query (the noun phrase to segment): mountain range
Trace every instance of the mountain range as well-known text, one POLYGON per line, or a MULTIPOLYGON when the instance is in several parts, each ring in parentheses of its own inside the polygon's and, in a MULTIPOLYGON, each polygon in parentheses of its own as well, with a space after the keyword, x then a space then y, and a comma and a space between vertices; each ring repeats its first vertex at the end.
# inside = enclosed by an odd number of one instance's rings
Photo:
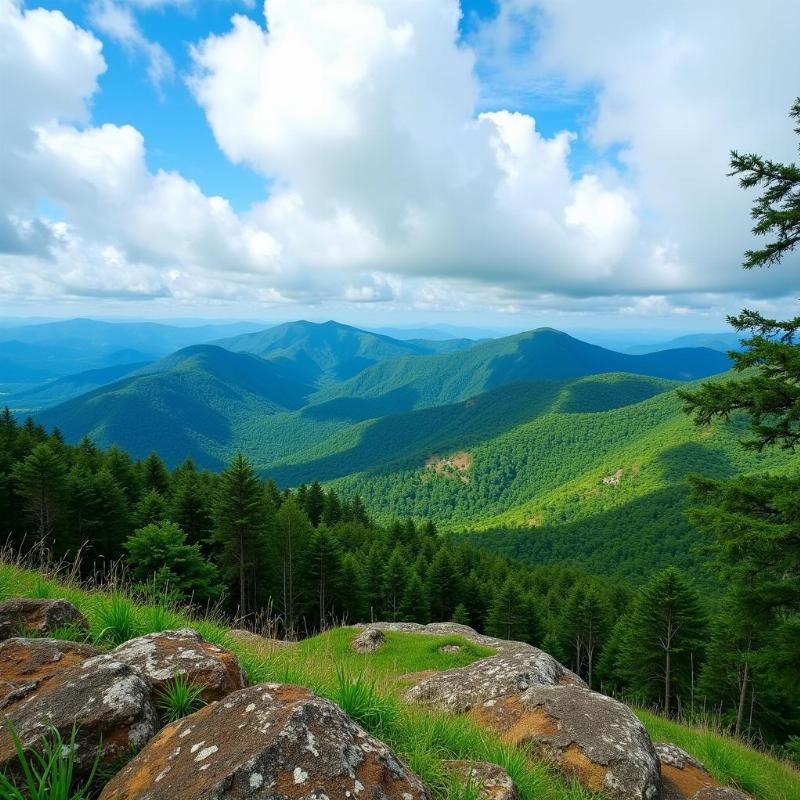
POLYGON ((408 516, 433 518, 441 528, 471 532, 482 544, 533 560, 604 561, 604 572, 623 575, 641 567, 642 546, 649 548, 654 564, 672 562, 697 569, 699 556, 689 547, 694 535, 684 515, 687 473, 696 471, 711 475, 790 467, 790 457, 780 453, 762 456, 738 447, 736 426, 715 432, 697 431, 683 412, 676 388, 727 371, 727 355, 708 347, 679 347, 643 354, 619 353, 547 328, 490 340, 397 338, 340 324, 301 321, 192 344, 153 361, 84 372, 12 396, 20 410, 55 401, 35 414, 48 427, 58 426, 69 442, 88 436, 104 447, 116 443, 140 458, 155 450, 173 467, 189 456, 201 467, 220 469, 236 451, 244 452, 261 472, 287 487, 317 480, 339 487, 344 495, 359 494, 376 517, 408 516))

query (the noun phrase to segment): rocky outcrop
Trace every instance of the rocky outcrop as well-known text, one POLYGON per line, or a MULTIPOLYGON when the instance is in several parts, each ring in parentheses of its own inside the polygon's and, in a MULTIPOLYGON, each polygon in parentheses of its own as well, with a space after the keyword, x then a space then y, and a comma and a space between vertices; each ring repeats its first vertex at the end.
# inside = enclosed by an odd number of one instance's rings
POLYGON ((65 599, 39 599, 17 598, 0 603, 0 640, 34 634, 41 636, 45 636, 57 630, 68 627, 80 632, 88 632, 88 623, 86 619, 74 605, 65 599))
POLYGON ((458 645, 451 644, 449 645, 445 645, 439 648, 439 652, 443 654, 454 654, 462 651, 462 647, 458 645))
POLYGON ((618 800, 657 800, 660 789, 659 760, 646 730, 627 706, 613 699, 578 685, 536 685, 520 695, 511 695, 489 700, 474 709, 472 715, 482 725, 495 730, 509 743, 530 748, 556 765, 565 773, 576 778, 583 786, 618 800))
POLYGON ((374 652, 384 644, 386 638, 384 632, 376 628, 368 628, 354 638, 351 646, 354 651, 361 654, 368 654, 374 652))
POLYGON ((438 636, 457 636, 478 645, 495 649, 499 653, 508 653, 531 652, 537 649, 526 643, 509 640, 505 640, 480 634, 471 627, 457 623, 449 622, 440 622, 423 625, 418 623, 400 622, 376 622, 366 626, 357 626, 384 631, 393 631, 407 633, 419 633, 438 636))
POLYGON ((691 800, 752 800, 751 796, 736 789, 728 787, 717 786, 703 789, 692 796, 691 800))
POLYGON ((654 748, 660 760, 662 780, 662 800, 689 800, 701 789, 720 786, 718 782, 712 778, 702 763, 672 743, 657 743, 654 748))
POLYGON ((353 800, 359 797, 375 800, 426 800, 426 793, 419 779, 386 747, 350 720, 337 706, 298 686, 264 684, 241 690, 163 729, 139 754, 108 783, 101 795, 102 800, 210 800, 225 797, 306 799, 353 800))
POLYGON ((58 673, 87 659, 100 653, 98 649, 87 644, 44 638, 27 639, 21 638, 12 638, 0 642, 0 710, 12 701, 15 695, 28 694, 58 673))
POLYGON ((462 785, 470 785, 477 800, 519 800, 519 790, 507 771, 498 765, 492 763, 456 760, 442 762, 445 769, 454 774, 462 785))
POLYGON ((76 769, 80 772, 90 769, 99 748, 102 762, 107 763, 144 745, 157 729, 157 715, 151 696, 151 687, 138 670, 131 666, 102 655, 93 657, 58 671, 39 685, 29 684, 27 688, 18 689, 6 702, 0 713, 0 771, 12 768, 16 762, 16 754, 7 724, 12 724, 24 747, 34 745, 54 727, 68 740, 74 724, 79 730, 76 754, 76 769))
POLYGON ((172 679, 179 675, 184 676, 194 685, 203 689, 202 697, 207 702, 220 699, 234 691, 244 688, 247 684, 246 676, 237 657, 228 650, 205 641, 199 633, 189 628, 150 634, 136 638, 124 643, 109 654, 108 658, 125 663, 137 668, 151 684, 157 694, 172 679))
POLYGON ((433 705, 443 710, 454 713, 463 713, 492 699, 508 695, 519 695, 535 685, 547 685, 572 684, 583 686, 584 682, 548 654, 530 646, 523 650, 504 653, 477 661, 465 667, 448 670, 426 679, 407 690, 406 698, 411 701, 433 705))

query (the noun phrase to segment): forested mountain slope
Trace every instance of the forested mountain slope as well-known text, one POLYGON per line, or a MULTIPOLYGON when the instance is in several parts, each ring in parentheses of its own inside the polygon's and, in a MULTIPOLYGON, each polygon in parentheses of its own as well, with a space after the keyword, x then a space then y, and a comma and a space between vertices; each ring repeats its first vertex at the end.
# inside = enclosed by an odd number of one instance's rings
POLYGON ((246 353, 233 353, 212 345, 197 345, 183 350, 146 368, 140 373, 41 413, 37 418, 46 426, 57 425, 69 441, 88 436, 101 445, 119 444, 135 453, 147 453, 156 448, 169 463, 178 463, 188 456, 205 465, 217 466, 224 461, 228 450, 258 432, 258 422, 278 413, 300 407, 311 390, 287 366, 271 362, 246 353))
MULTIPOLYGON (((684 514, 688 488, 686 476, 694 472, 717 477, 749 472, 797 468, 796 456, 784 450, 762 454, 741 449, 738 440, 743 432, 735 426, 720 426, 698 431, 682 411, 682 403, 673 390, 624 407, 594 410, 580 403, 551 405, 529 420, 514 424, 492 437, 475 442, 467 428, 462 439, 455 430, 446 447, 386 468, 378 467, 339 479, 335 484, 344 493, 359 493, 372 513, 405 516, 431 516, 442 526, 455 530, 480 530, 480 544, 537 562, 568 561, 584 564, 597 573, 640 576, 671 562, 698 573, 702 556, 693 549, 698 537, 684 514)), ((613 396, 618 376, 604 376, 578 382, 579 391, 596 398, 598 385, 608 384, 613 396)), ((325 468, 321 458, 315 467, 325 468)))
POLYGON ((219 345, 235 352, 247 352, 278 362, 290 364, 308 382, 322 385, 351 378, 366 368, 382 361, 408 355, 415 356, 454 349, 460 351, 473 343, 466 339, 444 342, 402 341, 383 335, 365 331, 333 321, 319 324, 306 321, 298 321, 279 325, 270 329, 219 341, 219 345))
POLYGON ((543 328, 520 334, 480 343, 465 351, 440 355, 393 359, 370 367, 354 378, 320 393, 315 399, 317 413, 354 419, 363 419, 465 400, 495 387, 523 380, 561 379, 606 373, 620 372, 679 380, 693 380, 724 371, 729 368, 729 360, 724 354, 704 348, 688 348, 636 356, 624 354, 586 343, 555 330, 543 328))

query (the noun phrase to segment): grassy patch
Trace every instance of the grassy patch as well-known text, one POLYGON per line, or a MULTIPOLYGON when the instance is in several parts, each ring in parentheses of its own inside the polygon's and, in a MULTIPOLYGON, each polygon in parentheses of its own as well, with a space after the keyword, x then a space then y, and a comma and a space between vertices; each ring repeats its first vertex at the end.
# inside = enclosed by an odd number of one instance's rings
MULTIPOLYGON (((534 762, 518 749, 509 747, 465 717, 455 717, 404 703, 399 695, 410 673, 463 666, 493 652, 455 637, 387 632, 385 644, 371 655, 356 654, 350 647, 357 630, 350 628, 334 629, 289 647, 268 651, 229 636, 225 626, 212 616, 196 619, 169 605, 136 602, 120 592, 91 591, 45 578, 35 571, 0 563, 0 598, 45 593, 70 600, 88 617, 92 640, 107 648, 127 635, 138 635, 176 627, 193 627, 209 641, 228 647, 238 655, 252 682, 288 682, 303 685, 338 703, 366 728, 387 743, 430 788, 434 800, 472 800, 472 789, 459 784, 441 763, 447 759, 467 759, 493 762, 506 768, 517 783, 523 800, 586 800, 593 795, 554 773, 547 765, 534 762), (444 644, 458 644, 463 649, 454 653, 439 652, 444 644)), ((645 712, 637 712, 655 741, 672 741, 704 762, 720 781, 740 786, 760 800, 800 800, 800 774, 787 764, 730 739, 702 729, 680 725, 645 712)))

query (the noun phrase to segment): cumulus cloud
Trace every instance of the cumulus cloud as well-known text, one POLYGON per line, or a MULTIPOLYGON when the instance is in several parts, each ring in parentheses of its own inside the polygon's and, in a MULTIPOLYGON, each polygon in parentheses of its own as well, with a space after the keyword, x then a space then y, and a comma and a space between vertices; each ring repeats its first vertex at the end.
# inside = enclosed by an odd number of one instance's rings
MULTIPOLYGON (((193 44, 188 82, 224 155, 264 177, 266 198, 243 214, 174 171, 148 169, 143 135, 130 125, 91 124, 87 110, 105 66, 99 41, 55 11, 27 10, 10 0, 0 0, 0 80, 9 87, 12 112, 1 117, 0 246, 0 292, 80 296, 171 297, 187 302, 346 302, 428 309, 473 307, 590 309, 604 302, 633 315, 684 314, 729 292, 778 296, 792 289, 790 269, 754 276, 737 268, 750 236, 746 234, 748 199, 725 174, 730 146, 791 158, 793 142, 785 114, 794 94, 792 32, 800 22, 800 6, 790 0, 775 0, 778 25, 762 23, 752 5, 680 2, 653 7, 630 0, 570 4, 554 0, 501 0, 499 15, 467 45, 460 40, 458 0, 267 0, 262 21, 235 14, 229 30, 193 44), (544 135, 536 123, 536 97, 527 96, 525 111, 486 107, 486 90, 477 77, 488 72, 499 82, 594 95, 591 119, 583 129, 544 135), (594 147, 594 162, 576 173, 570 164, 577 136, 594 147), (35 213, 41 197, 59 210, 58 220, 35 213), (520 46, 513 31, 531 32, 520 46)), ((91 17, 96 28, 149 59, 151 78, 159 84, 172 70, 170 57, 144 36, 131 9, 166 5, 165 0, 95 0, 91 17)))
POLYGON ((173 79, 175 71, 174 64, 170 56, 159 43, 149 40, 142 31, 131 9, 110 0, 93 0, 89 9, 89 17, 93 27, 120 44, 131 53, 140 54, 146 59, 148 78, 159 91, 164 82, 173 79))

